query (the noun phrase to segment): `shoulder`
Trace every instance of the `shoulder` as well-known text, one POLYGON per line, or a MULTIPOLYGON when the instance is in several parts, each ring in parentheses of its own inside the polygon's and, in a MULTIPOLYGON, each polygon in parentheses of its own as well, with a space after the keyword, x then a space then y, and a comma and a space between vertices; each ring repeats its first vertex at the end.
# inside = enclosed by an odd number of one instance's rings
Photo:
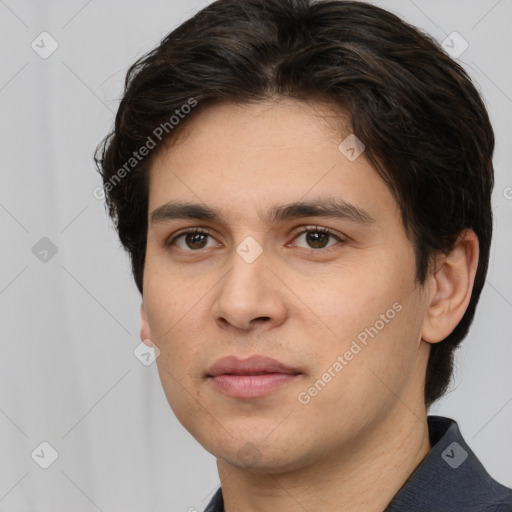
POLYGON ((428 421, 431 450, 402 487, 390 504, 386 512, 399 512, 405 510, 422 510, 422 512, 438 512, 442 511, 459 512, 512 512, 512 490, 493 479, 465 441, 456 422, 452 419, 438 416, 429 416, 428 421))

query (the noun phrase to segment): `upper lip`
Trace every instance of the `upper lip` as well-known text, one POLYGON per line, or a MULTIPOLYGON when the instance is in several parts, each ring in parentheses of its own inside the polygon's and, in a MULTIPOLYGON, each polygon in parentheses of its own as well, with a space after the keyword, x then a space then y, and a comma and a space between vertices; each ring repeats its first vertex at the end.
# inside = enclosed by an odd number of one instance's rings
POLYGON ((215 362, 207 371, 207 377, 213 377, 224 374, 241 375, 253 375, 269 373, 300 374, 298 370, 287 366, 274 359, 264 356, 254 355, 245 359, 241 359, 234 356, 223 357, 215 362))

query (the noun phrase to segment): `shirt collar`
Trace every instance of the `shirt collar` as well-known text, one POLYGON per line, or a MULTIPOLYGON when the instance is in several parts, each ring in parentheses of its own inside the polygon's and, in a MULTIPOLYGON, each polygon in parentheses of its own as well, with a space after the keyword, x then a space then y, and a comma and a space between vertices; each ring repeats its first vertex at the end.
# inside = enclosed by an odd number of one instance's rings
POLYGON ((455 420, 438 416, 428 416, 429 435, 432 449, 397 493, 384 512, 404 512, 412 510, 420 510, 424 512, 438 512, 442 510, 453 512, 467 512, 498 511, 499 504, 512 504, 512 491, 492 479, 474 453, 466 443, 455 420))

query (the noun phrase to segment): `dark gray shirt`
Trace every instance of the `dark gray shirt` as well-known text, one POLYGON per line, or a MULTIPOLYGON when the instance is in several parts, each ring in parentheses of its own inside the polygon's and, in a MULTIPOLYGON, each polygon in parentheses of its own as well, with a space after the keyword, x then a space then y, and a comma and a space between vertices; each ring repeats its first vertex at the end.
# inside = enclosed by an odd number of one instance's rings
MULTIPOLYGON (((453 419, 436 416, 428 416, 428 422, 431 450, 398 492, 383 512, 512 512, 512 490, 500 484, 491 477, 463 439, 457 424, 453 419)), ((204 512, 224 512, 222 489, 219 488, 204 512)))

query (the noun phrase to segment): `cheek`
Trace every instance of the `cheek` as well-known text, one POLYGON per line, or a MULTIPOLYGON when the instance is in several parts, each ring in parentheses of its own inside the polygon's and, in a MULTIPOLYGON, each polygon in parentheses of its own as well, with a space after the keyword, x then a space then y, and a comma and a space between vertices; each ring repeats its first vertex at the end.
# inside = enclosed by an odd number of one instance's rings
POLYGON ((342 386, 357 387, 356 394, 364 394, 367 382, 374 386, 376 378, 370 370, 393 381, 400 381, 414 365, 419 343, 424 305, 414 280, 414 267, 405 257, 403 262, 387 263, 383 259, 373 265, 364 262, 351 268, 350 274, 346 269, 335 269, 332 274, 320 281, 321 286, 307 286, 307 308, 303 308, 309 319, 309 331, 307 335, 312 341, 307 349, 312 360, 318 363, 314 373, 326 372, 337 360, 338 356, 344 356, 344 369, 338 375, 345 374, 338 382, 345 381, 342 386))
POLYGON ((163 342, 170 335, 184 323, 190 323, 194 317, 194 307, 204 294, 199 283, 191 279, 185 280, 181 274, 179 266, 175 266, 170 269, 163 258, 153 256, 146 259, 144 287, 144 303, 148 318, 154 338, 163 342))
POLYGON ((398 304, 392 302, 390 312, 386 308, 374 307, 359 315, 357 321, 347 316, 339 316, 337 332, 344 333, 327 345, 323 344, 312 356, 317 362, 308 382, 300 389, 303 406, 303 412, 308 422, 315 424, 306 428, 321 428, 326 442, 336 442, 340 435, 340 427, 346 432, 356 432, 375 421, 376 417, 385 417, 389 410, 405 392, 414 373, 423 369, 418 368, 418 357, 420 324, 414 301, 404 301, 398 304), (380 318, 381 310, 387 316, 388 324, 380 318), (325 417, 330 417, 327 425, 325 417))
POLYGON ((350 340, 378 322, 378 327, 382 328, 380 318, 382 314, 386 323, 397 316, 395 303, 401 301, 407 287, 397 279, 390 278, 388 271, 375 271, 370 267, 361 265, 358 269, 355 265, 349 269, 333 267, 329 274, 315 279, 306 276, 301 281, 294 279, 294 289, 301 300, 297 305, 312 326, 318 327, 318 333, 326 336, 335 343, 341 340, 350 340))
MULTIPOLYGON (((154 278, 146 281, 144 291, 144 303, 152 340, 160 350, 157 362, 167 369, 171 374, 181 381, 187 376, 187 372, 197 359, 197 354, 201 352, 201 333, 205 330, 200 326, 201 312, 201 299, 204 294, 198 286, 189 285, 185 287, 174 280, 168 278, 160 279, 155 275, 154 278)), ((166 384, 172 387, 175 385, 170 377, 168 378, 163 374, 166 384)))
POLYGON ((144 299, 147 317, 153 341, 161 351, 156 362, 163 390, 170 406, 177 418, 187 430, 193 431, 194 427, 192 419, 201 414, 197 404, 200 399, 198 392, 199 367, 198 362, 204 349, 204 331, 201 327, 199 321, 201 305, 201 296, 197 287, 192 286, 179 289, 171 283, 169 279, 160 279, 156 278, 147 281, 144 291, 144 299))

